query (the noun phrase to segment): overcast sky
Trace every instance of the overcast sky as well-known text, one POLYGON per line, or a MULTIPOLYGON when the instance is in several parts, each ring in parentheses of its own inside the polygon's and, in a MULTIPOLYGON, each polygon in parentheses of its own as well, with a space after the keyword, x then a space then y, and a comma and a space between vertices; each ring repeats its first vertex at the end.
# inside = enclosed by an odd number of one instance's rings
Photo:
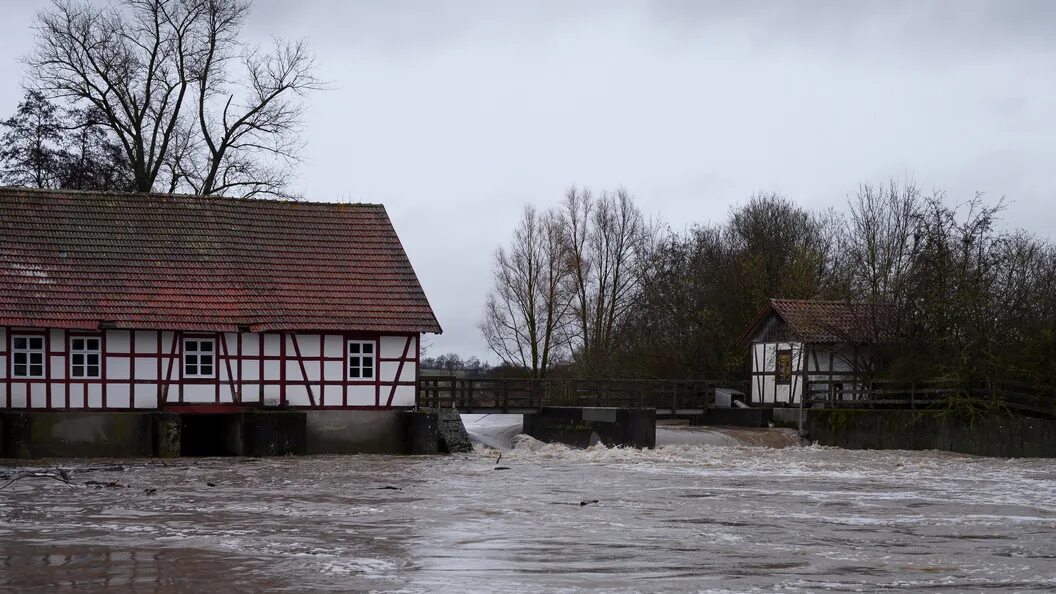
MULTIPOLYGON (((645 211, 678 229, 723 219, 730 208, 755 191, 777 191, 811 208, 841 206, 861 182, 911 181, 963 201, 977 192, 1009 199, 1008 222, 1053 238, 1056 206, 1052 201, 1056 151, 1056 2, 886 2, 726 2, 686 1, 380 2, 257 0, 245 37, 266 44, 271 36, 308 39, 318 57, 320 75, 332 88, 309 98, 304 159, 294 189, 312 200, 381 202, 388 209, 445 332, 431 340, 431 354, 487 355, 476 326, 489 285, 493 251, 506 240, 524 202, 555 205, 571 183, 602 189, 627 188, 645 211)), ((32 48, 32 16, 44 3, 5 1, 0 57, 0 115, 11 114, 20 97, 24 71, 18 59, 32 48)))

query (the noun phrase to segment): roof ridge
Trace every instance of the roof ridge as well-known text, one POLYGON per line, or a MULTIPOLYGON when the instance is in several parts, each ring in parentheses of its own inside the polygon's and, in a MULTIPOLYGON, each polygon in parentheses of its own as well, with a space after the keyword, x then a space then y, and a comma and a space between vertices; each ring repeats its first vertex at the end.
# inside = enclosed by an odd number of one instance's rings
POLYGON ((807 299, 775 298, 771 298, 769 302, 776 303, 795 303, 818 304, 858 305, 871 305, 871 303, 867 301, 837 300, 807 299))
POLYGON ((97 190, 71 189, 66 188, 58 189, 15 186, 0 186, 0 196, 24 193, 46 195, 117 197, 142 197, 164 199, 186 199, 206 201, 256 202, 305 205, 316 206, 329 206, 384 207, 383 203, 359 202, 346 202, 307 200, 299 200, 291 198, 267 197, 246 197, 215 195, 203 195, 184 193, 179 193, 97 190))

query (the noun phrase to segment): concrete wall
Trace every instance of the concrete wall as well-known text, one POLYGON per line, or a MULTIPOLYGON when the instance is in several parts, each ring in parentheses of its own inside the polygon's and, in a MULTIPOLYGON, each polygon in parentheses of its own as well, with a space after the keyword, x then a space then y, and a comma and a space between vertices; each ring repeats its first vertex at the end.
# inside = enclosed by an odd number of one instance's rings
POLYGON ((408 445, 405 412, 397 410, 332 410, 330 411, 306 411, 306 453, 311 454, 353 454, 358 453, 403 454, 408 452, 408 445))
POLYGON ((155 444, 153 415, 130 412, 111 412, 107 413, 73 412, 64 414, 7 412, 0 414, 3 438, 0 455, 7 458, 98 457, 151 457, 154 453, 155 444))
POLYGON ((779 409, 766 407, 755 407, 751 408, 709 408, 703 415, 690 417, 690 425, 719 426, 758 427, 768 427, 774 411, 779 409))
POLYGON ((1003 457, 1056 457, 1056 420, 1004 415, 991 415, 973 420, 937 411, 810 409, 806 423, 808 439, 822 444, 854 449, 936 449, 976 455, 1003 457))
MULTIPOLYGON (((101 457, 170 457, 182 455, 229 455, 262 456, 298 454, 428 454, 443 451, 465 451, 455 448, 447 426, 446 440, 441 438, 440 417, 436 411, 416 412, 397 410, 269 410, 216 414, 177 414, 165 412, 46 412, 0 411, 0 458, 101 457)), ((458 415, 454 418, 468 447, 468 440, 458 415)))
MULTIPOLYGON (((771 420, 775 425, 783 427, 798 428, 799 424, 801 409, 798 407, 776 407, 771 410, 771 420)), ((804 411, 805 416, 808 411, 804 411)))
POLYGON ((656 444, 656 420, 655 409, 628 409, 589 407, 544 407, 541 412, 524 415, 523 432, 536 439, 549 443, 560 443, 584 448, 599 442, 609 446, 624 446, 640 448, 654 448, 656 444))

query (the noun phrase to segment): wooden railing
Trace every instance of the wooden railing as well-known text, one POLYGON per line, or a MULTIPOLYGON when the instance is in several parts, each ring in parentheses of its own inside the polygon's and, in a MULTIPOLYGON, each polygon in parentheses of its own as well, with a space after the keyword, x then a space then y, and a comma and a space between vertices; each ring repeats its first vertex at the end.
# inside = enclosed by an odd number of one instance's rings
MULTIPOLYGON (((417 402, 419 407, 454 408, 465 411, 514 412, 539 409, 545 406, 652 408, 674 415, 681 411, 701 411, 713 405, 716 387, 730 388, 748 394, 748 382, 699 380, 459 378, 451 376, 423 376, 420 381, 417 402)), ((1056 417, 1056 387, 1015 381, 964 382, 951 380, 907 381, 865 379, 860 376, 847 375, 809 380, 804 387, 804 405, 846 408, 874 408, 927 409, 946 408, 956 404, 997 406, 1021 413, 1056 417)))
POLYGON ((467 411, 478 410, 493 410, 500 412, 533 409, 539 409, 545 406, 575 406, 637 408, 653 408, 674 411, 690 409, 703 409, 714 402, 714 389, 720 386, 744 391, 748 388, 745 382, 721 382, 706 380, 638 380, 616 379, 526 379, 506 378, 492 379, 427 376, 420 379, 417 404, 422 407, 445 408, 452 407, 467 411))
POLYGON ((1056 386, 1006 380, 969 382, 950 380, 935 380, 912 382, 889 380, 867 380, 860 377, 847 376, 839 378, 812 380, 807 383, 804 392, 804 403, 808 406, 819 405, 844 408, 899 408, 920 409, 948 407, 956 403, 993 405, 1024 413, 1056 416, 1056 386))

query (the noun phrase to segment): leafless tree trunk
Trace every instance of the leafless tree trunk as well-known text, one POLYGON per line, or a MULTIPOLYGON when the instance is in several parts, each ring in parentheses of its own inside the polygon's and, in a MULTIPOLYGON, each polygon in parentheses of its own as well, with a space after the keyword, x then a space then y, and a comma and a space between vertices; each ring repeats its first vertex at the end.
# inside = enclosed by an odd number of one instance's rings
POLYGON ((495 260, 495 285, 486 302, 485 313, 480 328, 490 348, 504 363, 529 369, 535 378, 545 377, 554 360, 563 353, 561 336, 569 310, 569 297, 565 287, 568 275, 564 228, 558 216, 553 212, 540 213, 530 206, 526 206, 509 250, 499 248, 495 260))
POLYGON ((237 38, 250 5, 242 0, 122 0, 117 5, 95 6, 68 0, 56 0, 51 8, 38 16, 36 51, 27 59, 37 86, 48 93, 96 108, 123 149, 137 191, 184 190, 202 194, 236 193, 244 195, 281 192, 286 182, 286 166, 296 159, 298 145, 295 139, 301 114, 299 97, 320 85, 312 75, 313 59, 303 43, 277 42, 273 54, 260 54, 237 38), (244 77, 233 76, 228 66, 240 57, 246 72, 244 77))

